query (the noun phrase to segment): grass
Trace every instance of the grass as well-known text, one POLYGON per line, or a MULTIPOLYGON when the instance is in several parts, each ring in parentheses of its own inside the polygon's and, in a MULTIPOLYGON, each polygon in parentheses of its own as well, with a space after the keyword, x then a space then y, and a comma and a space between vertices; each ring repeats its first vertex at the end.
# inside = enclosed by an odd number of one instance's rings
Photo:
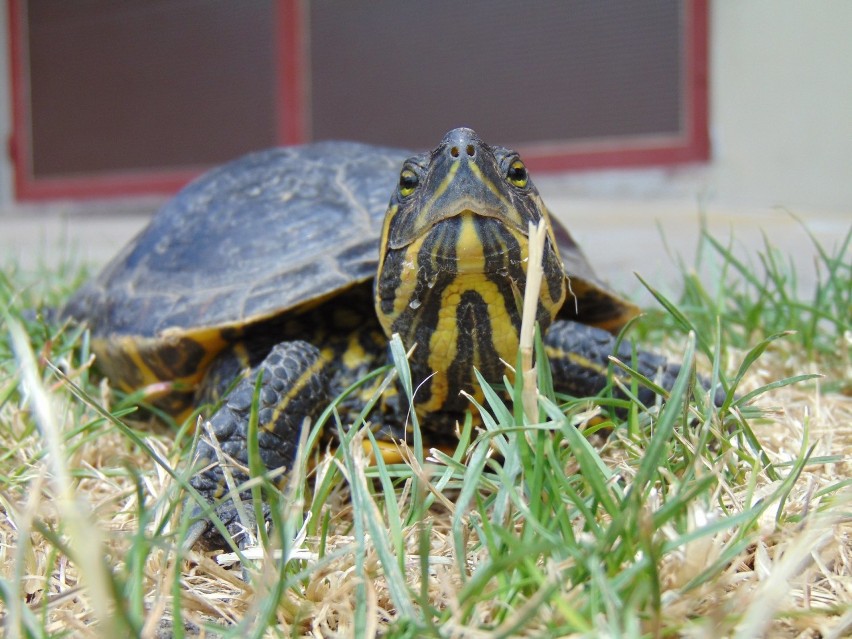
MULTIPOLYGON (((630 335, 686 363, 665 400, 649 409, 606 392, 597 401, 556 396, 545 366, 537 366, 538 403, 524 407, 521 375, 494 388, 485 385, 485 401, 459 429, 456 450, 431 450, 416 425, 411 446, 401 448, 399 463, 387 463, 373 453, 377 444, 368 428, 369 404, 351 429, 332 406, 303 435, 312 451, 288 477, 283 490, 256 468, 253 489, 273 505, 274 525, 260 550, 241 559, 251 581, 243 582, 235 557, 184 549, 187 460, 194 436, 188 427, 134 422, 134 398, 118 395, 94 373, 85 331, 32 318, 27 310, 61 302, 83 277, 77 268, 29 279, 9 268, 0 281, 0 371, 0 607, 7 637, 101 636, 344 637, 844 637, 852 631, 852 381, 850 375, 852 281, 849 235, 832 252, 815 243, 819 268, 815 290, 805 296, 789 263, 768 244, 748 265, 717 239, 704 233, 696 267, 684 267, 684 294, 674 302, 656 292, 661 306, 630 328, 630 335), (714 407, 693 374, 696 367, 728 392, 723 408, 714 407), (341 445, 332 450, 317 444, 320 429, 338 432, 341 445), (713 270, 712 289, 695 273, 713 270)), ((393 343, 393 363, 375 373, 413 393, 402 344, 393 343)), ((650 382, 631 372, 630 362, 614 363, 628 371, 625 392, 650 382)))

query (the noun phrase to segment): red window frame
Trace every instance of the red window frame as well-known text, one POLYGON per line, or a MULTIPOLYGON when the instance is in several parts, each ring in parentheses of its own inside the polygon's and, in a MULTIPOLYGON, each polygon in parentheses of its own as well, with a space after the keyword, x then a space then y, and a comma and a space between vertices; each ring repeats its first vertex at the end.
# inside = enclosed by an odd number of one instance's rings
MULTIPOLYGON (((557 142, 531 145, 521 148, 529 168, 539 171, 552 171, 666 165, 705 161, 709 158, 708 115, 708 0, 684 0, 685 63, 683 67, 683 126, 679 134, 632 140, 622 138, 600 139, 589 142, 557 142)), ((13 162, 16 198, 20 200, 39 200, 163 194, 173 193, 200 172, 198 168, 135 171, 61 177, 38 178, 33 173, 30 127, 28 67, 24 0, 9 0, 9 31, 12 89, 13 130, 8 148, 13 162)), ((278 0, 276 7, 278 62, 277 85, 278 116, 276 136, 280 144, 297 144, 310 140, 306 40, 306 6, 302 0, 278 0)))

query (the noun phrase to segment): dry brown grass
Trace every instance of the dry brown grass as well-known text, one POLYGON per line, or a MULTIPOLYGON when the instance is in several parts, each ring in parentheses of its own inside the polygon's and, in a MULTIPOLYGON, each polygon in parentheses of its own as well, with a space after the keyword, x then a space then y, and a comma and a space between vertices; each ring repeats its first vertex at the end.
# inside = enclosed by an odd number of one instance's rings
MULTIPOLYGON (((712 580, 684 594, 678 590, 719 556, 732 534, 728 529, 699 539, 667 557, 660 567, 665 619, 680 625, 683 620, 702 616, 704 623, 690 625, 689 637, 844 637, 852 630, 852 454, 852 399, 844 394, 823 394, 819 384, 786 387, 759 399, 767 415, 753 426, 773 463, 794 462, 805 438, 814 445, 814 462, 805 467, 783 506, 786 524, 777 525, 775 507, 764 512, 752 543, 712 580), (830 506, 815 497, 840 482, 848 484, 833 497, 830 506)), ((84 574, 44 531, 61 530, 61 507, 40 434, 32 428, 31 414, 15 402, 5 401, 0 412, 5 440, 1 442, 4 474, 14 468, 15 476, 3 482, 0 521, 0 571, 9 584, 20 576, 20 603, 37 617, 45 635, 103 636, 103 626, 92 625, 98 613, 84 574)), ((316 564, 319 538, 305 538, 298 549, 307 568, 301 588, 287 591, 275 614, 280 627, 304 636, 353 636, 357 587, 367 587, 369 629, 379 631, 396 618, 397 613, 374 548, 365 554, 365 569, 374 579, 365 584, 355 569, 352 507, 346 482, 333 489, 326 506, 331 514, 324 546, 327 558, 316 564)), ((174 480, 116 429, 105 428, 73 447, 67 461, 76 497, 96 537, 102 537, 107 567, 126 566, 140 523, 137 514, 150 503, 160 503, 175 490, 174 480), (127 468, 133 468, 144 490, 140 491, 127 468), (138 503, 139 495, 146 495, 146 506, 138 503)), ((173 606, 174 574, 178 571, 183 619, 199 626, 212 619, 227 625, 250 617, 271 588, 262 576, 251 586, 240 580, 238 571, 221 568, 213 556, 194 552, 186 560, 176 561, 172 548, 152 549, 138 567, 145 573, 138 581, 148 613, 143 636, 157 636, 167 626, 173 606)), ((475 631, 489 626, 494 617, 487 596, 462 616, 457 594, 464 583, 458 566, 474 569, 488 551, 479 545, 463 558, 456 557, 451 533, 453 492, 448 493, 450 508, 436 505, 424 520, 403 530, 410 557, 404 561, 406 580, 414 591, 421 589, 420 560, 422 526, 429 526, 428 600, 438 609, 450 612, 443 626, 446 636, 493 636, 494 631, 475 631)), ((719 499, 736 511, 777 487, 760 471, 738 486, 719 481, 719 499)), ((751 388, 810 366, 779 352, 768 353, 746 381, 751 388)), ((79 402, 56 383, 47 391, 65 433, 80 426, 79 402)), ((604 446, 603 458, 628 479, 635 467, 626 461, 629 443, 617 437, 604 446)), ((180 462, 167 434, 151 432, 146 441, 164 457, 180 462)), ((8 600, 2 616, 13 637, 17 612, 8 600)), ((692 514, 698 525, 721 515, 697 506, 692 514)), ((340 461, 328 455, 311 476, 317 478, 340 461)), ((547 618, 523 625, 526 636, 545 626, 547 618)), ((510 616, 501 626, 509 628, 516 619, 510 616)), ((83 420, 97 418, 87 409, 83 420)))
MULTIPOLYGON (((658 449, 650 488, 638 501, 629 499, 654 445, 654 428, 663 431, 667 408, 643 415, 653 429, 617 428, 608 437, 590 436, 595 448, 590 454, 562 439, 551 450, 532 429, 504 441, 547 450, 558 464, 548 472, 582 482, 600 465, 599 487, 555 506, 587 508, 588 517, 572 515, 563 541, 572 551, 557 553, 546 521, 535 521, 537 501, 561 499, 553 493, 528 494, 501 480, 517 460, 504 448, 488 472, 471 475, 479 453, 497 458, 501 435, 478 441, 457 462, 434 450, 423 460, 412 450, 402 450, 406 465, 393 476, 381 465, 368 469, 363 430, 336 452, 320 451, 307 474, 293 473, 281 524, 287 560, 276 549, 276 540, 256 558, 249 584, 221 552, 181 551, 181 475, 188 455, 186 438, 150 423, 127 427, 109 414, 125 407, 104 382, 94 385, 82 335, 45 334, 42 326, 23 336, 13 315, 3 313, 13 349, 5 350, 0 388, 0 609, 5 637, 309 636, 314 637, 390 636, 492 637, 551 636, 554 628, 572 628, 562 636, 631 636, 751 639, 757 637, 838 639, 852 634, 852 334, 843 333, 834 354, 813 355, 788 340, 775 341, 739 385, 741 395, 789 376, 818 371, 827 377, 778 388, 756 398, 761 414, 747 417, 765 460, 746 439, 723 430, 719 417, 690 406, 702 427, 674 427, 669 449, 658 449), (626 548, 633 553, 608 572, 599 553, 626 548), (656 528, 649 523, 673 504, 683 511, 656 528), (600 544, 607 530, 615 530, 625 542, 600 544), (606 528, 622 516, 639 530, 606 528), (666 458, 667 450, 692 463, 688 469, 666 458), (624 512, 600 506, 607 494, 624 512), (465 491, 473 486, 476 499, 464 503, 465 491), (63 382, 49 362, 66 371, 63 382), (693 499, 677 500, 694 488, 693 499)), ((727 348, 721 370, 735 372, 747 353, 727 348)), ((570 424, 582 426, 596 410, 586 405, 569 413, 570 424)), ((533 467, 510 477, 524 485, 536 481, 533 467)), ((674 340, 666 347, 674 358, 682 349, 674 340)))

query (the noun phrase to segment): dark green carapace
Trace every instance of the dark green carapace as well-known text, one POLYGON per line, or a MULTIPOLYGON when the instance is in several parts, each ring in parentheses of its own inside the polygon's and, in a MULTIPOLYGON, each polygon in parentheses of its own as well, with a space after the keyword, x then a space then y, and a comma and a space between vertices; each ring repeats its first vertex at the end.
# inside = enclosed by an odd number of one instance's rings
MULTIPOLYGON (((487 145, 471 129, 454 129, 431 151, 414 155, 398 150, 344 142, 321 143, 254 153, 208 173, 182 190, 102 272, 69 301, 63 313, 89 324, 99 368, 117 385, 128 390, 154 385, 159 394, 151 399, 176 415, 214 398, 222 399, 220 410, 208 417, 219 448, 241 465, 247 462, 247 428, 258 371, 262 373, 258 412, 260 457, 269 469, 292 468, 303 424, 314 420, 336 394, 387 360, 388 336, 397 332, 407 348, 415 346, 410 363, 417 391, 414 407, 428 437, 448 438, 469 404, 461 392, 480 394, 473 377, 474 367, 490 381, 500 381, 516 356, 527 267, 529 223, 546 222, 544 278, 536 316, 543 332, 557 390, 581 396, 596 394, 606 383, 607 358, 616 346, 613 336, 638 310, 603 287, 569 233, 550 217, 517 152, 487 145)), ((202 440, 195 463, 204 468, 191 483, 212 501, 226 491, 214 446, 202 440)), ((382 404, 371 418, 386 437, 403 436, 409 408, 398 394, 382 404)), ((677 367, 645 352, 638 359, 640 371, 665 386, 672 384, 677 367)), ((225 503, 218 510, 234 535, 239 531, 232 506, 225 503)), ((631 361, 631 345, 624 343, 618 356, 631 361)), ((361 410, 356 397, 343 407, 345 421, 347 408, 361 410)), ((246 477, 235 469, 237 483, 246 477)))

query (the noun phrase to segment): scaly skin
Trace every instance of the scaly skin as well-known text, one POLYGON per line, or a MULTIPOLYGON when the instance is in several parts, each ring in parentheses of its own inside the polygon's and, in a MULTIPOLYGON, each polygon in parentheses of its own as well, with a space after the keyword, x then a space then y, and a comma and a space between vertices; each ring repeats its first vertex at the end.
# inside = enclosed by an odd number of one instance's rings
MULTIPOLYGON (((220 458, 215 446, 206 437, 201 439, 194 463, 196 467, 205 469, 190 480, 191 485, 211 501, 219 500, 227 487, 224 474, 226 465, 237 487, 249 478, 244 471, 248 463, 247 434, 257 376, 262 375, 257 408, 260 458, 268 469, 292 468, 296 455, 301 431, 305 420, 315 420, 329 400, 326 364, 316 347, 301 340, 276 345, 258 367, 229 393, 225 402, 209 421, 210 429, 222 454, 220 458)), ((244 526, 250 526, 255 522, 239 522, 233 501, 229 499, 216 508, 217 515, 236 541, 240 541, 244 526)), ((219 536, 205 521, 202 528, 212 542, 219 536)), ((240 496, 244 501, 251 498, 247 491, 240 496)))

